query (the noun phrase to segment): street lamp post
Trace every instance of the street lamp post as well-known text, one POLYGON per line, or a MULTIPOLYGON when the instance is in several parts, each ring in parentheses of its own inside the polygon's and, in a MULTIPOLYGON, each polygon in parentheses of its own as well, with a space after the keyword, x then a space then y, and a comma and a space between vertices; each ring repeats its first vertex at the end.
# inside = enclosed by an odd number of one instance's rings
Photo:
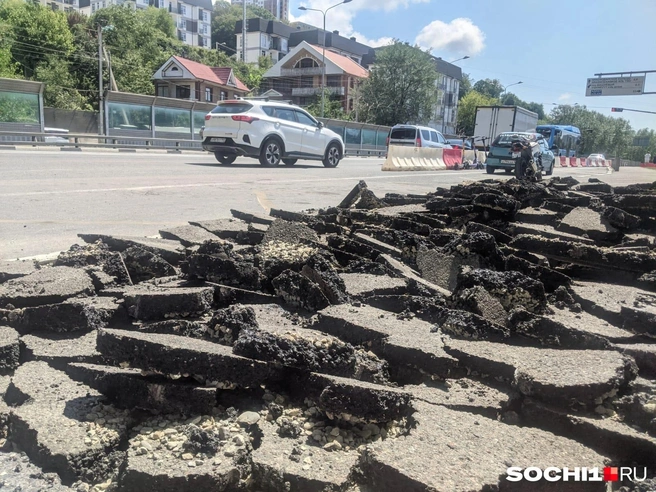
POLYGON ((321 100, 321 116, 323 119, 325 112, 325 59, 326 37, 326 14, 329 10, 343 4, 349 3, 353 0, 343 0, 343 1, 331 6, 324 10, 311 8, 300 6, 298 10, 307 11, 316 11, 322 13, 323 17, 323 31, 322 54, 322 78, 321 89, 322 93, 321 100))
MULTIPOLYGON (((523 81, 518 81, 518 82, 510 84, 507 86, 503 87, 502 93, 500 94, 502 95, 506 93, 507 89, 508 88, 512 86, 518 85, 523 83, 523 81)), ((501 96, 500 95, 500 100, 501 98, 501 96)))
POLYGON ((463 60, 469 59, 471 57, 467 56, 465 56, 463 57, 450 62, 448 63, 453 63, 463 60))

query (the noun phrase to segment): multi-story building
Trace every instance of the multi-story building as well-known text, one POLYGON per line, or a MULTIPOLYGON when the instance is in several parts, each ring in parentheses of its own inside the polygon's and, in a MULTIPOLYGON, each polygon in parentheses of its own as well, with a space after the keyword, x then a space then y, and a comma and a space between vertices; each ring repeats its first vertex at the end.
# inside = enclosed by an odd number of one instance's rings
MULTIPOLYGON (((283 58, 289 51, 289 38, 293 31, 291 27, 281 22, 256 18, 247 19, 246 55, 245 60, 248 63, 258 63, 259 58, 263 56, 271 59, 274 64, 283 58)), ((242 53, 242 27, 243 23, 240 19, 236 24, 235 30, 236 36, 237 55, 238 59, 243 60, 242 53)))
MULTIPOLYGON (((247 19, 246 56, 245 62, 250 63, 257 63, 260 56, 264 56, 272 59, 275 63, 280 60, 294 47, 304 41, 312 45, 323 46, 325 42, 326 49, 350 58, 360 65, 366 67, 373 62, 375 55, 373 48, 358 42, 355 37, 347 38, 339 35, 339 31, 328 32, 306 24, 296 23, 292 26, 276 21, 270 21, 258 18, 247 19)), ((238 59, 242 60, 242 21, 238 21, 235 28, 237 55, 238 59)))
MULTIPOLYGON (((265 9, 271 13, 277 20, 289 20, 289 0, 245 0, 247 5, 254 5, 265 9)), ((232 5, 243 5, 243 0, 232 0, 232 5)))
MULTIPOLYGON (((178 39, 190 46, 196 46, 211 49, 211 17, 213 8, 211 0, 90 0, 90 14, 94 13, 100 9, 116 5, 128 4, 138 8, 146 8, 150 6, 167 10, 172 17, 176 26, 178 39)), ((64 0, 84 2, 88 0, 64 0)))
POLYGON ((457 117, 459 86, 462 79, 462 71, 460 67, 444 61, 440 58, 434 58, 435 65, 438 75, 436 81, 437 98, 438 102, 435 109, 434 116, 429 125, 439 130, 444 134, 451 135, 457 135, 457 129, 456 127, 457 117))
POLYGON ((62 11, 66 12, 75 11, 80 11, 89 14, 85 11, 88 10, 90 6, 90 0, 39 0, 40 4, 44 6, 50 8, 55 11, 62 11))
POLYGON ((325 54, 325 66, 323 60, 324 56, 322 47, 302 41, 283 58, 264 74, 261 91, 274 90, 281 94, 286 99, 291 99, 296 105, 305 106, 311 104, 322 91, 322 75, 325 69, 325 87, 331 96, 340 100, 344 111, 349 112, 355 109, 355 89, 360 81, 368 77, 369 72, 351 58, 326 49, 325 54))

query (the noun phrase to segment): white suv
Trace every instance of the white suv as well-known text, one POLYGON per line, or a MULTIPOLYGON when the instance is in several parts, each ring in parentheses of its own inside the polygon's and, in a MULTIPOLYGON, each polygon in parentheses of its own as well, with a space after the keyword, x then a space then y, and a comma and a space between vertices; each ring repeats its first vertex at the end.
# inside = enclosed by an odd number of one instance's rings
POLYGON ((322 160, 324 167, 336 167, 344 154, 344 143, 339 135, 325 127, 305 111, 298 107, 287 103, 259 100, 238 99, 220 102, 205 118, 205 125, 201 131, 203 150, 213 152, 220 164, 232 164, 238 156, 247 156, 257 158, 263 166, 275 166, 282 162, 289 166, 294 165, 298 159, 322 160))

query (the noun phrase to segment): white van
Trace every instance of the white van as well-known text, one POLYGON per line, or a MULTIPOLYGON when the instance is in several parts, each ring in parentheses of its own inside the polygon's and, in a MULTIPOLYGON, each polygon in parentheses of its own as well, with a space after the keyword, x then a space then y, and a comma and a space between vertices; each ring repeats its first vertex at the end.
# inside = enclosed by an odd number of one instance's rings
POLYGON ((388 140, 388 145, 399 145, 420 147, 452 149, 452 147, 440 132, 432 128, 414 125, 395 125, 391 130, 388 140))

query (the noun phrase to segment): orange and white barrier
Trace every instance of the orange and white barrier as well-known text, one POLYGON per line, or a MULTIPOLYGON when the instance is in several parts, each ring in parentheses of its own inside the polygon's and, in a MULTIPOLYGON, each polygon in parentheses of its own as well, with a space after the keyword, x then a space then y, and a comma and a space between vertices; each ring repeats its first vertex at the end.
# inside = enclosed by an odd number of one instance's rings
POLYGON ((569 167, 568 158, 564 156, 559 156, 560 162, 560 166, 563 167, 569 167))

